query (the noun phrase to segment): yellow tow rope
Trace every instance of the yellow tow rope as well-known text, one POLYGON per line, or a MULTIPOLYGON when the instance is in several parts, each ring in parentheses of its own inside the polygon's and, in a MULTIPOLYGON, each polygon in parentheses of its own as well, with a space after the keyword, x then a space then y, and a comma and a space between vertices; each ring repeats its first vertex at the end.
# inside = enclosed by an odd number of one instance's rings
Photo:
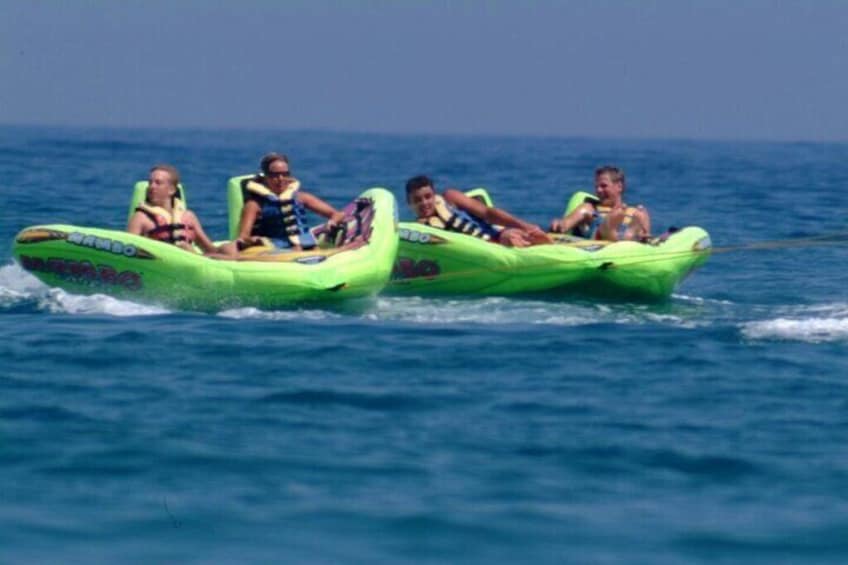
POLYGON ((718 247, 712 249, 712 253, 724 253, 737 251, 758 250, 784 249, 820 246, 830 246, 843 245, 848 243, 848 231, 844 231, 807 237, 777 240, 769 240, 732 246, 718 247))

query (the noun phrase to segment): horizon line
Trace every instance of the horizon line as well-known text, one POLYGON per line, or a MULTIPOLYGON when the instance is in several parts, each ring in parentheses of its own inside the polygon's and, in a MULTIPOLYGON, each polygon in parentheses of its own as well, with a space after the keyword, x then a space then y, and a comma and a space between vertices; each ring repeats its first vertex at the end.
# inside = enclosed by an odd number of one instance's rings
POLYGON ((159 124, 153 125, 80 124, 64 123, 0 122, 0 128, 43 129, 81 129, 115 131, 189 131, 259 132, 319 133, 324 134, 412 137, 420 136, 431 137, 499 138, 503 139, 526 138, 559 140, 612 141, 664 141, 704 143, 763 143, 786 144, 847 144, 848 139, 774 138, 756 137, 693 137, 682 135, 626 135, 608 136, 593 134, 575 134, 512 132, 483 132, 428 130, 403 131, 395 130, 340 129, 328 127, 289 127, 217 125, 185 125, 167 126, 159 124))

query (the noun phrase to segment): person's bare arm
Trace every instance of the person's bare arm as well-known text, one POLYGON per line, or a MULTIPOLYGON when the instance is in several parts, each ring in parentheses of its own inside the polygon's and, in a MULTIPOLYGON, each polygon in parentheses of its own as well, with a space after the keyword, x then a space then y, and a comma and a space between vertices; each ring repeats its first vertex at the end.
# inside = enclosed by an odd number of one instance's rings
MULTIPOLYGON (((227 243, 220 246, 216 245, 204 231, 198 218, 194 213, 189 211, 189 218, 184 214, 184 223, 191 221, 194 228, 195 236, 195 241, 205 255, 218 259, 235 259, 237 256, 237 249, 234 242, 227 243)), ((194 248, 186 242, 181 242, 181 247, 189 251, 194 252, 194 248)))
POLYGON ((240 226, 237 240, 244 242, 248 242, 252 240, 251 233, 259 212, 259 206, 254 200, 248 200, 243 206, 239 226, 240 226))
POLYGON ((513 227, 525 229, 532 225, 517 218, 505 211, 498 208, 488 206, 476 199, 469 197, 460 191, 455 189, 447 189, 444 194, 445 200, 455 206, 488 223, 500 225, 506 227, 513 227))
MULTIPOLYGON (((190 225, 193 227, 195 236, 194 240, 201 249, 207 253, 218 252, 217 248, 211 240, 205 233, 198 219, 194 213, 190 211, 184 211, 182 219, 182 223, 187 226, 190 225)), ((191 245, 187 241, 182 241, 177 244, 185 250, 195 252, 191 245)))
POLYGON ((651 233, 651 222, 650 215, 647 209, 643 206, 639 206, 636 211, 635 216, 637 220, 640 224, 642 228, 643 233, 639 235, 646 238, 650 237, 651 233))
POLYGON ((131 217, 125 230, 131 234, 141 235, 153 228, 151 227, 152 221, 142 212, 136 211, 131 217))
POLYGON ((544 231, 539 226, 522 220, 499 208, 490 207, 479 201, 466 195, 457 189, 447 189, 443 198, 453 205, 488 223, 508 227, 513 227, 524 231, 529 239, 537 243, 551 243, 550 239, 544 231))
POLYGON ((591 204, 585 203, 576 208, 564 218, 560 219, 554 219, 551 224, 551 231, 559 233, 569 233, 578 226, 591 220, 594 210, 591 204))
POLYGON ((344 213, 337 210, 327 202, 316 196, 302 190, 297 193, 297 197, 302 204, 308 209, 316 213, 329 219, 328 224, 331 226, 342 222, 344 218, 344 213))

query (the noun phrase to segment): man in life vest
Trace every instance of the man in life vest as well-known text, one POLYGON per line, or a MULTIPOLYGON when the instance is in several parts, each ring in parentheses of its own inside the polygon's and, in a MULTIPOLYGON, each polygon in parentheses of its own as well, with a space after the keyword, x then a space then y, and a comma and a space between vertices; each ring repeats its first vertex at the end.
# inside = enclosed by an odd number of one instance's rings
POLYGON ((190 210, 186 209, 182 201, 178 196, 179 173, 173 165, 159 164, 150 168, 146 200, 138 206, 128 222, 127 231, 130 233, 173 244, 187 251, 195 252, 194 243, 206 254, 219 258, 234 258, 236 253, 235 243, 216 246, 205 233, 196 215, 190 210))
POLYGON ((596 199, 588 199, 563 218, 553 220, 551 224, 551 232, 568 233, 591 239, 614 241, 625 240, 643 241, 650 237, 651 226, 649 212, 642 206, 629 206, 623 202, 623 193, 625 189, 625 176, 622 170, 613 166, 602 166, 595 170, 595 185, 596 199))
POLYGON ((512 247, 527 247, 532 245, 553 243, 540 227, 521 220, 498 208, 492 207, 455 189, 447 189, 442 196, 436 193, 433 181, 425 175, 419 175, 408 180, 406 184, 406 193, 407 201, 418 222, 439 228, 457 232, 512 247))
POLYGON ((323 200, 307 192, 300 189, 300 182, 292 176, 287 155, 270 152, 261 159, 260 166, 262 174, 246 181, 243 185, 246 198, 240 218, 239 236, 237 242, 240 249, 256 245, 272 245, 279 249, 288 249, 294 251, 313 249, 317 244, 306 222, 306 209, 310 210, 329 219, 326 228, 331 229, 345 220, 344 213, 339 211, 323 200))

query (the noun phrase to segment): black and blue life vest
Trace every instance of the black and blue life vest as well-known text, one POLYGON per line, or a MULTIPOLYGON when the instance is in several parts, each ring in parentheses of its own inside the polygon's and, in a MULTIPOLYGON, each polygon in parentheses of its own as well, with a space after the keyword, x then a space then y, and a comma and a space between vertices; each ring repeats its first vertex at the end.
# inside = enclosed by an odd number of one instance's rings
POLYGON ((254 224, 250 235, 270 238, 282 242, 290 247, 298 246, 302 249, 306 250, 314 248, 317 244, 306 223, 306 211, 304 206, 296 197, 300 187, 299 181, 295 180, 289 184, 283 192, 278 195, 259 182, 255 179, 246 182, 243 187, 256 201, 260 207, 260 216, 254 224))

